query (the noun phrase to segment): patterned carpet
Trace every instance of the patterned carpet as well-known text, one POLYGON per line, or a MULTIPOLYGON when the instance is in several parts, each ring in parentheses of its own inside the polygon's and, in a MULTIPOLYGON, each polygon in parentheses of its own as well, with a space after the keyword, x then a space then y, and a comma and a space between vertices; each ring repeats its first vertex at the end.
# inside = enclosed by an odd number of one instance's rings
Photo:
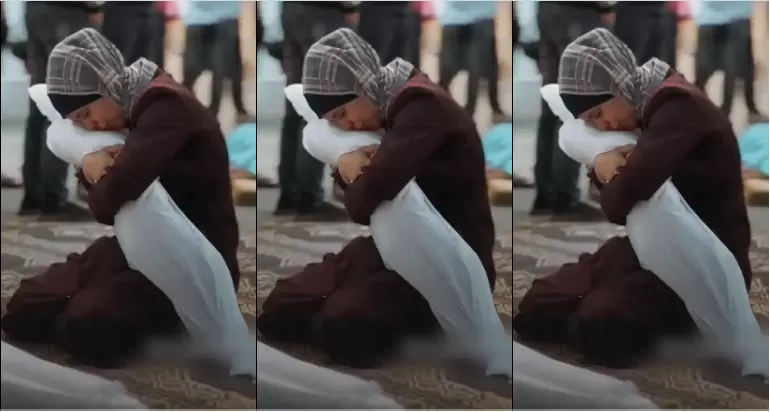
MULTIPOLYGON (((225 371, 210 365, 169 362, 145 364, 119 370, 84 370, 120 381, 136 396, 152 409, 256 409, 256 388, 250 379, 231 378, 225 371)), ((68 253, 83 251, 94 239, 109 233, 108 229, 95 223, 73 224, 58 224, 30 222, 4 216, 2 226, 2 308, 18 286, 21 279, 39 273, 52 263, 63 260, 68 253)), ((240 259, 242 272, 239 299, 242 311, 251 325, 255 325, 256 303, 256 236, 252 233, 242 235, 240 259)), ((43 358, 65 364, 63 355, 50 346, 19 346, 43 358)))
MULTIPOLYGON (((768 410, 768 385, 756 379, 742 378, 735 369, 713 363, 677 362, 668 361, 664 364, 650 364, 631 370, 599 370, 619 378, 635 382, 637 386, 663 409, 747 409, 768 410)), ((563 264, 574 260, 581 253, 594 251, 604 240, 623 233, 621 228, 608 224, 571 224, 526 222, 516 226, 513 238, 513 280, 512 284, 514 305, 520 300, 529 287, 533 279, 552 273, 563 264)), ((762 325, 768 324, 768 235, 763 229, 761 233, 755 233, 751 256, 753 268, 755 274, 750 296, 752 307, 762 325)), ((576 358, 573 354, 561 347, 539 347, 543 352, 560 359, 574 362, 576 358)))
MULTIPOLYGON (((504 380, 483 377, 483 372, 458 364, 439 364, 427 362, 410 362, 406 364, 395 364, 378 370, 356 370, 346 369, 342 371, 379 382, 387 392, 408 409, 512 409, 512 386, 504 380)), ((319 260, 324 253, 339 251, 350 239, 366 233, 366 229, 354 224, 311 224, 274 222, 261 226, 257 234, 257 298, 259 304, 272 289, 277 279, 294 274, 307 264, 319 260)), ((510 323, 512 309, 511 300, 511 234, 499 235, 495 258, 499 275, 496 287, 495 301, 498 311, 506 323, 510 323)), ((322 364, 321 356, 305 347, 282 347, 295 356, 322 364)))

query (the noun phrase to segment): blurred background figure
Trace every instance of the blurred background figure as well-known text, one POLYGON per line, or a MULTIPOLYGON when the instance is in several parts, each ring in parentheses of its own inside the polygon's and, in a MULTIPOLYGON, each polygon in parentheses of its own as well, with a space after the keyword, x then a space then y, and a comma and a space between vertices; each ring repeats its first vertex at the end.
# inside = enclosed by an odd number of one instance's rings
MULTIPOLYGON (((19 215, 33 215, 40 214, 42 218, 62 220, 90 219, 90 212, 68 201, 67 181, 68 165, 53 155, 45 144, 45 139, 48 122, 38 110, 33 102, 29 99, 29 113, 26 124, 24 140, 24 157, 22 171, 24 194, 19 211, 19 215)), ((55 45, 70 34, 88 26, 98 26, 101 21, 101 2, 55 2, 42 1, 38 2, 26 2, 25 18, 27 31, 27 66, 30 73, 30 84, 45 83, 48 56, 55 45)))
POLYGON ((103 8, 102 33, 120 50, 126 63, 129 64, 143 57, 150 59, 153 44, 157 29, 153 28, 153 16, 155 12, 155 6, 153 1, 106 1, 103 8))
POLYGON ((464 107, 470 116, 475 114, 481 77, 487 77, 490 105, 496 122, 504 121, 507 116, 503 112, 498 97, 498 84, 497 55, 496 51, 489 55, 495 47, 495 26, 494 19, 498 10, 498 1, 447 1, 442 3, 438 14, 439 22, 442 26, 439 77, 439 85, 447 90, 454 77, 462 70, 466 70, 468 75, 467 84, 467 99, 464 107), (492 58, 495 62, 490 66, 492 58))
MULTIPOLYGON (((280 158, 278 172, 280 195, 274 211, 275 215, 295 215, 301 219, 326 220, 346 219, 347 215, 345 211, 325 201, 323 187, 324 165, 308 154, 301 143, 301 131, 303 127, 303 121, 285 98, 285 114, 282 122, 280 144, 280 158)), ((326 2, 314 2, 297 1, 293 2, 282 2, 281 19, 284 36, 282 58, 287 84, 301 83, 304 57, 310 46, 323 36, 341 27, 354 24, 358 17, 358 10, 353 2, 330 1, 326 2)))
MULTIPOLYGON (((0 47, 5 48, 8 37, 8 26, 5 14, 4 8, 0 2, 0 47)), ((0 174, 0 186, 12 188, 21 186, 21 184, 18 180, 12 177, 8 176, 4 173, 0 174)))
POLYGON ((751 18, 754 8, 754 1, 725 1, 711 0, 700 1, 695 9, 694 18, 698 28, 698 34, 696 58, 695 85, 703 89, 711 76, 719 69, 724 72, 722 110, 728 117, 732 110, 736 78, 741 77, 743 81, 744 97, 751 121, 756 121, 760 116, 756 103, 754 93, 754 62, 751 37, 751 18))
POLYGON ((665 15, 667 11, 665 1, 641 1, 637 2, 627 1, 619 1, 615 6, 614 32, 633 52, 639 65, 655 57, 661 58, 661 53, 667 43, 664 37, 672 35, 665 28, 665 15))
MULTIPOLYGON (((534 169, 536 196, 530 212, 533 215, 551 215, 556 219, 584 219, 591 220, 604 218, 600 211, 580 201, 580 192, 578 186, 579 164, 564 154, 557 144, 559 120, 550 110, 545 101, 541 99, 541 112, 537 133, 535 171, 534 169)), ((540 36, 539 60, 544 84, 557 83, 559 62, 561 54, 568 44, 581 35, 599 26, 608 25, 614 17, 613 10, 610 2, 569 2, 556 1, 552 2, 538 2, 537 18, 540 36)))
POLYGON ((245 107, 242 91, 242 75, 238 20, 242 9, 242 1, 219 1, 198 0, 186 2, 182 14, 182 19, 185 25, 185 34, 186 38, 184 56, 183 84, 190 89, 204 70, 209 69, 212 75, 209 108, 216 117, 219 113, 225 78, 230 78, 233 101, 239 121, 247 121, 251 118, 245 107))
POLYGON ((377 52, 382 63, 386 64, 398 57, 404 58, 410 44, 410 37, 413 33, 409 26, 410 2, 406 1, 363 1, 359 7, 358 32, 377 52))

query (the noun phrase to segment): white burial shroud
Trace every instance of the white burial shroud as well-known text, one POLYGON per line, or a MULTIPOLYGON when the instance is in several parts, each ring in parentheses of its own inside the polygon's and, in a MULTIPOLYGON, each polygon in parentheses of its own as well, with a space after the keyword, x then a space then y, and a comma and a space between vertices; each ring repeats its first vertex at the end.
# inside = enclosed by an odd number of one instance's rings
POLYGON ((377 383, 311 364, 292 357, 258 341, 257 346, 258 377, 257 382, 257 409, 274 410, 400 410, 404 408, 388 397, 377 383))
MULTIPOLYGON (((425 297, 449 341, 467 351, 473 359, 482 363, 488 374, 512 377, 512 341, 506 332, 496 311, 486 273, 476 253, 438 213, 415 182, 411 180, 392 201, 382 203, 370 217, 370 232, 386 266, 398 273, 425 297)), ((377 133, 344 132, 331 126, 326 120, 320 119, 308 107, 303 95, 301 85, 292 85, 286 88, 286 94, 296 110, 308 123, 303 132, 303 145, 311 155, 325 164, 334 165, 340 155, 380 142, 377 133)))
MULTIPOLYGON (((194 344, 208 355, 217 357, 230 366, 230 374, 256 377, 256 338, 250 331, 240 311, 229 270, 222 256, 194 225, 187 218, 170 197, 161 184, 156 179, 136 201, 126 203, 117 213, 114 220, 114 232, 130 267, 142 273, 171 300, 194 344)), ((90 132, 76 126, 71 121, 64 119, 54 110, 46 93, 46 86, 41 84, 30 87, 30 95, 41 111, 52 123, 47 132, 47 145, 55 155, 69 164, 78 165, 84 155, 97 151, 105 147, 124 143, 123 135, 115 132, 90 132)))
POLYGON ((147 409, 143 404, 129 394, 123 384, 66 367, 41 359, 4 342, 0 342, 0 368, 1 384, 0 409, 5 410, 142 410, 147 409))
MULTIPOLYGON (((667 180, 648 201, 638 203, 627 216, 625 229, 642 267, 656 275, 682 299, 706 343, 717 346, 720 352, 741 363, 743 375, 768 376, 768 339, 762 332, 752 311, 740 268, 734 256, 688 205, 671 181, 667 180)), ((541 92, 551 109, 563 122, 559 135, 559 145, 568 156, 585 165, 590 165, 596 155, 620 146, 636 143, 635 135, 631 133, 597 131, 571 115, 559 97, 557 84, 544 86, 541 92)))

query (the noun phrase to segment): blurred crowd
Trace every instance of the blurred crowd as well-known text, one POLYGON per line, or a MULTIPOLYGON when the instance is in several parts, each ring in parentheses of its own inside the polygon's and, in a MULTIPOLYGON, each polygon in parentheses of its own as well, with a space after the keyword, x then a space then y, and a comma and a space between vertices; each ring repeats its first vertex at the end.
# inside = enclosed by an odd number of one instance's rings
MULTIPOLYGON (((45 83, 48 55, 59 41, 85 27, 96 27, 119 49, 128 64, 144 56, 164 68, 166 53, 165 41, 167 22, 179 19, 184 25, 185 36, 182 73, 184 85, 191 88, 205 69, 211 72, 210 110, 215 116, 219 112, 226 78, 233 86, 231 92, 238 122, 254 122, 254 116, 247 112, 242 91, 243 69, 239 32, 239 20, 244 9, 242 1, 128 1, 84 2, 38 1, 23 3, 26 40, 6 44, 8 28, 4 3, 2 17, 3 47, 9 47, 14 55, 25 62, 32 84, 45 83)), ((3 175, 3 187, 22 186, 25 192, 19 211, 19 215, 34 215, 61 220, 88 218, 90 212, 70 201, 67 187, 68 165, 52 155, 45 143, 47 121, 31 100, 25 128, 22 176, 21 183, 3 175)))

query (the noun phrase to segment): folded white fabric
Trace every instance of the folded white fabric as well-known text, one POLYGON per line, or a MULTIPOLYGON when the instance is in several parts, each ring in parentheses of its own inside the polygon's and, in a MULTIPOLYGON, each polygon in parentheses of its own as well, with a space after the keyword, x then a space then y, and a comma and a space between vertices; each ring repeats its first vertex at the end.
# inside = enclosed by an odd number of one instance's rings
MULTIPOLYGON (((642 266, 654 273, 684 301, 702 336, 708 344, 716 346, 720 352, 741 363, 743 374, 768 376, 768 339, 762 332, 752 311, 740 268, 734 256, 693 211, 669 179, 648 201, 638 203, 626 218, 626 232, 642 266)), ((636 138, 633 133, 601 132, 590 127, 567 111, 558 93, 558 84, 543 86, 541 92, 551 109, 563 122, 559 135, 559 145, 568 156, 583 164, 590 165, 596 155, 626 144, 635 144, 636 138)))
MULTIPOLYGON (((372 215, 370 221, 371 234, 386 266, 399 274, 425 297, 449 341, 459 346, 473 358, 485 365, 488 374, 511 376, 511 339, 507 334, 495 309, 485 271, 477 255, 452 227, 441 217, 413 179, 392 201, 381 204, 372 215)), ((303 132, 303 145, 314 158, 333 166, 339 156, 364 146, 380 143, 377 133, 345 132, 331 126, 326 120, 320 119, 309 109, 303 95, 301 85, 292 85, 286 88, 286 94, 296 110, 308 123, 303 132)))
POLYGON ((147 409, 143 404, 129 394, 122 384, 43 360, 4 342, 0 342, 0 365, 0 394, 0 409, 7 410, 142 410, 147 409))
POLYGON ((257 346, 258 375, 257 380, 257 409, 280 410, 288 409, 300 410, 399 410, 404 408, 386 395, 379 384, 299 360, 268 346, 258 341, 257 346))
MULTIPOLYGON (((115 216, 114 225, 115 234, 131 268, 139 271, 158 287, 172 302, 193 342, 210 356, 215 356, 230 366, 230 374, 256 376, 256 338, 250 331, 240 311, 229 271, 222 256, 182 212, 156 179, 136 201, 125 204, 115 216)), ((52 122, 47 133, 47 145, 56 156, 73 165, 79 165, 83 156, 109 146, 124 143, 122 134, 114 132, 90 132, 76 126, 70 121, 62 118, 53 108, 47 96, 45 84, 30 87, 29 93, 42 113, 52 122)))

